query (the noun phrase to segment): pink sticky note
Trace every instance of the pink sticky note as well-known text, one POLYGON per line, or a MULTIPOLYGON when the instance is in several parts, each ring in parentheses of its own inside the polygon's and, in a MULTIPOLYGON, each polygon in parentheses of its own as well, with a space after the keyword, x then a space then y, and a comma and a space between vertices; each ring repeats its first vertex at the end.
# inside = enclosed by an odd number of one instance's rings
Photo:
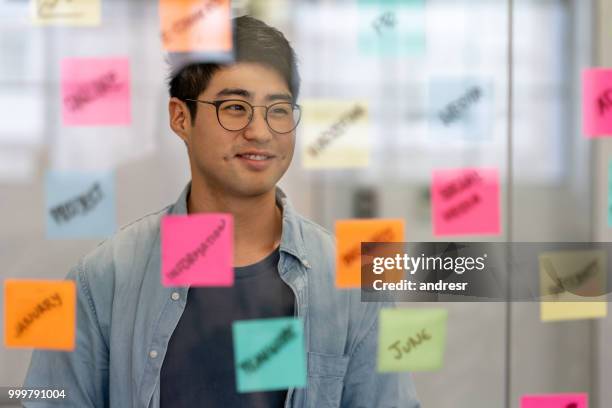
POLYGON ((70 126, 117 125, 129 125, 131 121, 130 82, 129 62, 127 58, 67 58, 61 61, 61 89, 63 125, 70 126))
POLYGON ((493 235, 500 233, 500 195, 498 170, 492 169, 464 168, 466 169, 447 169, 434 171, 432 181, 432 208, 434 227, 435 236, 446 235, 488 234, 493 235))
POLYGON ((596 68, 591 69, 587 69, 583 71, 583 130, 586 135, 591 137, 595 136, 612 135, 612 69, 596 68))
POLYGON ((161 223, 161 281, 164 286, 232 286, 234 281, 233 264, 233 218, 230 214, 212 213, 188 215, 171 215, 163 217, 161 223))
POLYGON ((566 394, 533 395, 526 395, 521 398, 521 408, 588 408, 588 395, 585 393, 570 393, 566 394))

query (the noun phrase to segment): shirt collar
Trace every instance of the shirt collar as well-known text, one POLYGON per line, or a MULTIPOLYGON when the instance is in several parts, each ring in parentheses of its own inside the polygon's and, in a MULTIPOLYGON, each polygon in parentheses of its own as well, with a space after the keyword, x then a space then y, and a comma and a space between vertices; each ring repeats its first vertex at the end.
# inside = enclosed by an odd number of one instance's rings
MULTIPOLYGON (((276 203, 282 210, 282 228, 280 250, 293 256, 307 268, 310 268, 301 231, 300 217, 294 209, 286 195, 280 187, 276 187, 276 203)), ((169 214, 176 215, 180 215, 187 214, 187 200, 191 186, 191 180, 183 190, 175 204, 170 209, 169 214)))

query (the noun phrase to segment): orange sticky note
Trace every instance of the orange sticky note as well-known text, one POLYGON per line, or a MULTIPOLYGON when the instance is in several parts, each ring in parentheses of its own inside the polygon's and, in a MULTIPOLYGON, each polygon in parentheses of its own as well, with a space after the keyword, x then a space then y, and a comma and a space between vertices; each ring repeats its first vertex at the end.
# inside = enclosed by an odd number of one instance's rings
POLYGON ((404 221, 400 219, 353 219, 351 220, 340 220, 335 223, 335 231, 337 243, 336 268, 336 286, 340 288, 357 288, 361 287, 361 242, 404 242, 404 221))
POLYGON ((50 349, 71 351, 75 349, 76 305, 76 286, 74 281, 68 280, 21 280, 11 279, 5 281, 4 290, 4 319, 5 325, 4 329, 5 347, 14 347, 50 349))
POLYGON ((230 52, 232 47, 231 5, 229 0, 160 0, 159 7, 161 33, 164 49, 171 52, 230 52))

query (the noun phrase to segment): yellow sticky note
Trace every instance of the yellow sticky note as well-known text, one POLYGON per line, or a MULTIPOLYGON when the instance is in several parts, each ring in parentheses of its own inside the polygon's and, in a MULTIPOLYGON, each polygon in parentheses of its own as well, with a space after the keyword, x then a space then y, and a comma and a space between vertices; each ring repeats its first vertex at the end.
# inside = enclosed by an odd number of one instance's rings
POLYGON ((100 24, 101 5, 99 0, 30 0, 31 16, 32 23, 36 25, 55 25, 78 26, 95 26, 100 24))
MULTIPOLYGON (((351 220, 340 220, 336 222, 335 229, 335 233, 337 242, 336 271, 336 286, 342 288, 357 288, 361 287, 361 242, 404 242, 404 221, 400 219, 353 219, 351 220)), ((391 247, 390 250, 395 251, 397 247, 391 247)))
POLYGON ((304 167, 310 169, 367 167, 370 159, 369 130, 369 118, 367 102, 362 100, 307 100, 302 103, 302 117, 300 126, 302 133, 302 157, 304 167))
POLYGON ((76 320, 76 286, 74 281, 68 280, 12 280, 5 280, 4 291, 4 323, 5 343, 6 347, 25 347, 61 350, 73 350, 75 346, 76 320))
POLYGON ((576 250, 574 251, 565 251, 545 252, 539 255, 540 275, 540 291, 542 298, 540 311, 542 321, 552 321, 607 317, 606 284, 606 269, 607 265, 606 252, 599 250, 576 250))
POLYGON ((161 33, 164 49, 171 52, 230 52, 232 49, 231 0, 159 0, 159 9, 161 33))

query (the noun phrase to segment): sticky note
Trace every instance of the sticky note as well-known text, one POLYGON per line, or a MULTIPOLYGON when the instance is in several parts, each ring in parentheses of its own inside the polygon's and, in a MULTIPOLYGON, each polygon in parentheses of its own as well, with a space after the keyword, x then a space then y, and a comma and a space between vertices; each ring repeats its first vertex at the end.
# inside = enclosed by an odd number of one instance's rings
POLYGON ((584 70, 582 75, 583 85, 583 130, 584 134, 590 137, 599 136, 612 135, 612 69, 604 68, 594 68, 584 70))
POLYGON ((161 35, 164 49, 171 52, 226 53, 232 53, 232 32, 230 0, 159 0, 159 8, 161 35))
POLYGON ((608 226, 612 227, 612 160, 609 160, 608 167, 608 221, 608 226))
POLYGON ((34 25, 52 25, 75 26, 95 26, 100 24, 101 4, 100 0, 30 0, 30 8, 31 20, 34 25))
POLYGON ((45 181, 45 213, 47 238, 52 239, 101 238, 110 236, 116 231, 115 181, 113 172, 73 172, 51 171, 46 174, 45 181))
POLYGON ((521 397, 521 401, 520 408, 588 408, 588 393, 565 393, 563 394, 553 394, 531 395, 526 395, 521 397))
POLYGON ((73 350, 75 346, 76 306, 76 286, 73 280, 25 280, 9 279, 4 282, 4 334, 6 347, 17 347, 62 350, 73 350))
POLYGON ((451 235, 468 235, 472 234, 495 235, 500 234, 500 198, 499 177, 497 169, 475 168, 465 168, 463 169, 441 169, 433 171, 431 192, 432 198, 432 208, 434 235, 438 236, 451 235))
POLYGON ((292 388, 302 388, 306 386, 306 362, 302 319, 290 318, 272 318, 266 319, 235 321, 232 326, 233 335, 234 357, 238 392, 243 393, 247 392, 277 390, 292 388))
POLYGON ((607 261, 606 253, 601 250, 578 250, 574 251, 554 251, 541 253, 538 258, 540 267, 540 291, 542 298, 540 305, 541 321, 555 321, 607 317, 607 309, 606 295, 607 289, 607 261))
POLYGON ((361 242, 404 242, 404 220, 398 219, 353 219, 351 220, 338 220, 335 225, 336 247, 336 286, 340 288, 357 288, 361 287, 361 242))
POLYGON ((446 339, 448 311, 441 309, 382 309, 380 312, 378 346, 378 372, 421 371, 434 371, 442 368, 446 339))
POLYGON ((426 37, 425 0, 359 0, 359 30, 358 39, 360 52, 369 55, 399 55, 418 56, 424 53, 426 45, 426 37))
POLYGON ((65 126, 96 126, 127 125, 131 124, 130 74, 128 58, 64 58, 61 63, 61 93, 62 121, 65 126))
POLYGON ((354 100, 334 100, 318 99, 316 100, 305 100, 302 104, 302 115, 300 126, 302 145, 302 158, 304 169, 350 168, 368 167, 370 156, 368 106, 366 101, 354 100))
POLYGON ((493 80, 486 78, 436 78, 429 79, 429 137, 433 139, 472 141, 492 140, 494 109, 493 80))
POLYGON ((216 213, 186 215, 170 215, 162 217, 161 226, 161 281, 164 286, 232 286, 234 281, 233 262, 233 218, 230 214, 216 213))

